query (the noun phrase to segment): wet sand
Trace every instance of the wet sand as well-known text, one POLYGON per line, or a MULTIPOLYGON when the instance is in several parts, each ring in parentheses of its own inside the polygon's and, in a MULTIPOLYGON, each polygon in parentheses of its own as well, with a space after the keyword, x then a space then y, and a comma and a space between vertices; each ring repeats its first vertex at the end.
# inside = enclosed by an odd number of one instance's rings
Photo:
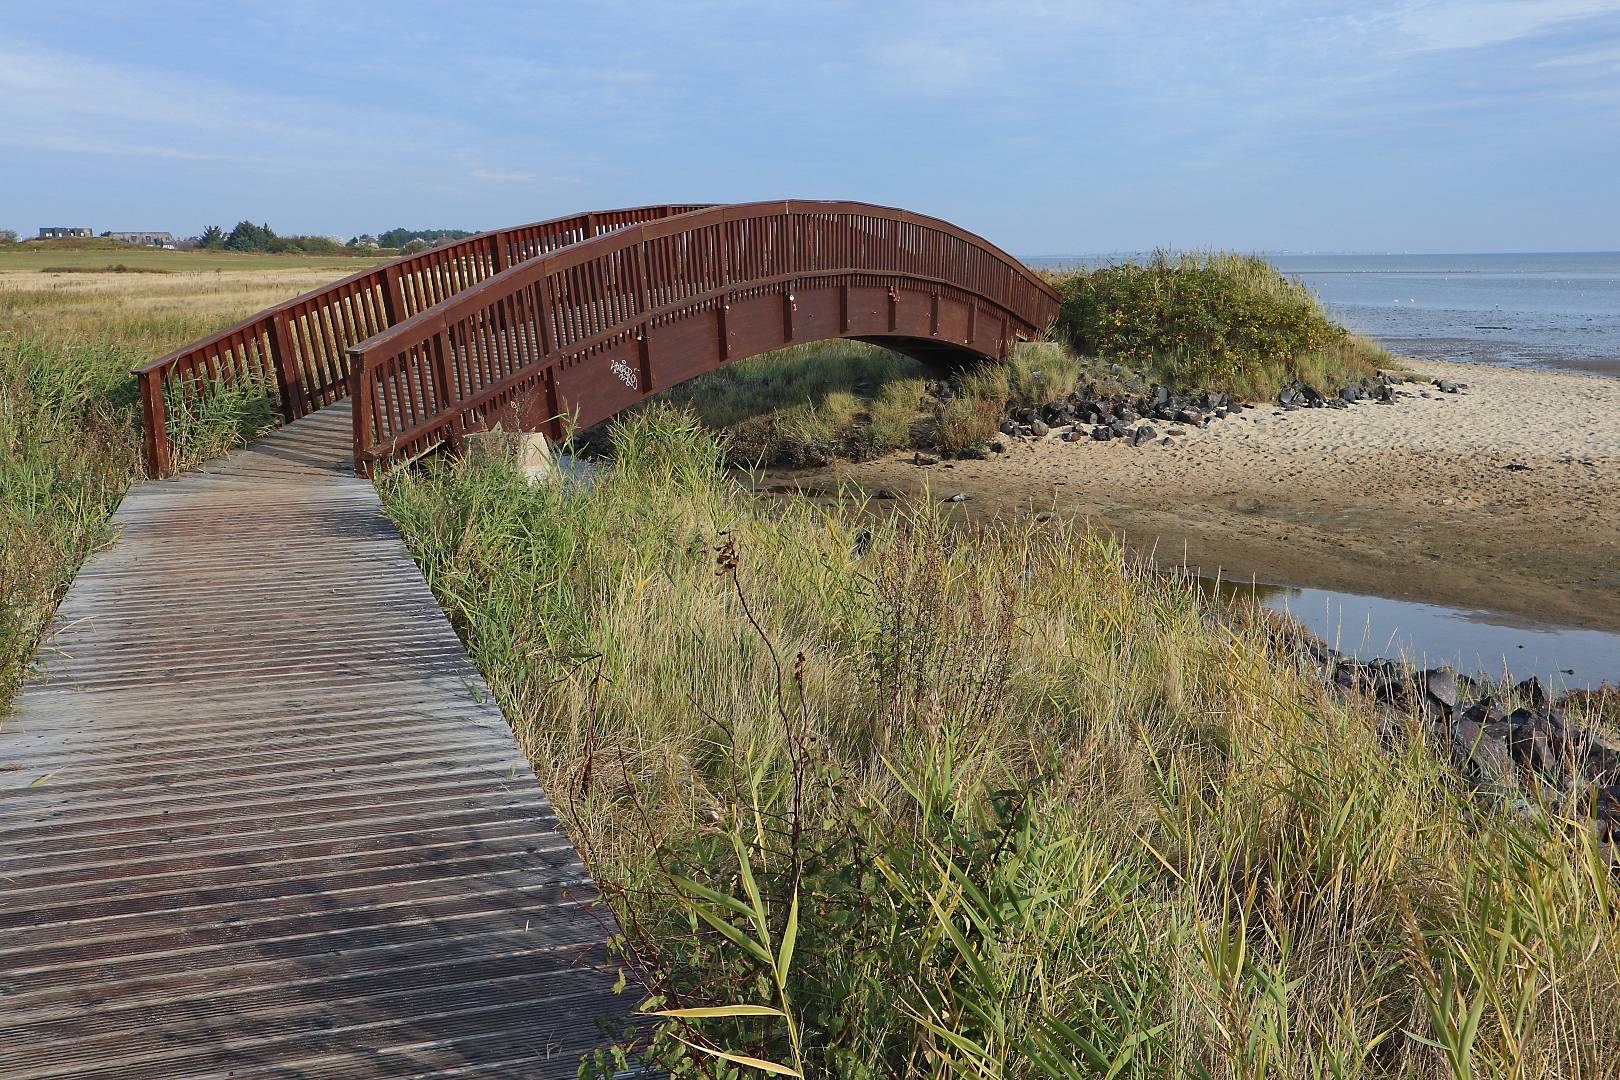
POLYGON ((969 520, 1014 519, 1050 509, 1114 531, 1136 551, 1153 553, 1161 565, 1185 564, 1206 574, 1509 613, 1556 625, 1620 631, 1620 380, 1519 369, 1423 361, 1417 370, 1469 384, 1466 393, 1451 396, 1415 383, 1396 405, 1358 403, 1345 410, 1282 411, 1265 405, 1160 445, 1004 439, 1008 452, 988 461, 917 467, 909 454, 815 470, 772 470, 768 482, 824 489, 849 481, 868 491, 969 496, 952 513, 969 520))

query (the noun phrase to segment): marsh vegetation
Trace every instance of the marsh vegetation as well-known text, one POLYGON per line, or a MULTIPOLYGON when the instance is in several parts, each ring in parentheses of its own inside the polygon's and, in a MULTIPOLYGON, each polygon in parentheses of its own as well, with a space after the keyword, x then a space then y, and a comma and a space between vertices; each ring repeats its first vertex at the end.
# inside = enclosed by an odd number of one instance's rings
POLYGON ((648 995, 635 1046, 680 1076, 746 1073, 728 1053, 820 1076, 1598 1076, 1620 1053, 1620 954, 1608 851, 1591 833, 1540 809, 1533 789, 1507 797, 1474 791, 1428 743, 1426 721, 1382 722, 1371 701, 1331 691, 1289 624, 1258 608, 1214 604, 1185 582, 1133 563, 1109 540, 1062 523, 953 530, 927 502, 876 520, 856 506, 761 505, 727 477, 722 444, 689 413, 655 407, 614 427, 613 466, 592 485, 528 486, 498 462, 393 472, 382 485, 388 508, 493 689, 620 920, 623 964, 648 995))

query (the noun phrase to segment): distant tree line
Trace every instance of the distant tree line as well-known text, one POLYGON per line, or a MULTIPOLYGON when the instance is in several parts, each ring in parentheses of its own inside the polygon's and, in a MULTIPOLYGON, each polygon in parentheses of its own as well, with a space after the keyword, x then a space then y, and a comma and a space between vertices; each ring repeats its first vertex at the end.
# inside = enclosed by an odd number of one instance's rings
MULTIPOLYGON (((244 219, 227 232, 219 226, 208 226, 199 236, 199 247, 206 249, 246 252, 284 252, 314 254, 363 254, 374 249, 368 236, 363 244, 358 236, 346 244, 323 236, 279 236, 266 224, 256 224, 244 219)), ((433 246, 434 242, 444 238, 458 240, 474 235, 472 231, 447 229, 431 230, 412 230, 398 228, 376 236, 376 247, 414 252, 433 246)))
POLYGON ((348 245, 324 236, 279 236, 266 224, 255 224, 244 219, 227 233, 219 226, 208 226, 199 237, 199 246, 206 249, 257 252, 321 254, 341 255, 355 253, 348 245))
POLYGON ((444 236, 456 241, 476 234, 463 230, 409 230, 402 228, 397 228, 381 234, 377 238, 379 247, 420 250, 431 245, 444 236))

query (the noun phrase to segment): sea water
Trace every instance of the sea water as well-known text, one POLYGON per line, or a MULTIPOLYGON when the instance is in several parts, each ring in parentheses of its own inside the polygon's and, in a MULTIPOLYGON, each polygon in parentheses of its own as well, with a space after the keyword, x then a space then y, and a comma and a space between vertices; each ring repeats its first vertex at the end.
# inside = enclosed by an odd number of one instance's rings
POLYGON ((1380 341, 1395 353, 1416 358, 1528 366, 1612 376, 1620 375, 1620 253, 1545 254, 1269 256, 1274 266, 1312 288, 1341 323, 1380 341))

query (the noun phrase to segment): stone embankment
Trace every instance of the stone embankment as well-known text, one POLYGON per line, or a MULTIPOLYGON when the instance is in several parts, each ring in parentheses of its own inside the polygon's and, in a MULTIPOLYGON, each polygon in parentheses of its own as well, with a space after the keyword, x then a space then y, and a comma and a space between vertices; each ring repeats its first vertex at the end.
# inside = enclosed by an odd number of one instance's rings
MULTIPOLYGON (((1182 396, 1159 384, 1132 393, 1129 384, 1139 381, 1132 377, 1125 392, 1099 394, 1093 386, 1035 408, 1012 408, 999 424, 999 434, 1008 438, 1108 442, 1118 439, 1136 448, 1156 441, 1164 446, 1193 429, 1205 429, 1214 423, 1266 406, 1236 401, 1220 391, 1206 390, 1182 396), (1166 425, 1161 433, 1154 423, 1166 425)), ((1403 396, 1429 396, 1427 391, 1414 391, 1401 387, 1410 380, 1404 374, 1381 373, 1375 378, 1348 384, 1332 395, 1298 381, 1280 390, 1275 407, 1283 413, 1314 408, 1345 409, 1358 402, 1394 404, 1403 396)), ((1461 394, 1468 384, 1437 378, 1431 384, 1440 393, 1461 394)), ((953 455, 960 460, 987 460, 984 449, 968 447, 953 455)), ((953 395, 948 385, 938 383, 929 390, 942 401, 953 395)), ((989 453, 1004 453, 1008 445, 1000 438, 989 442, 989 453)), ((940 457, 919 454, 916 464, 936 464, 940 457)), ((948 450, 940 455, 947 460, 953 456, 948 450)))
POLYGON ((1378 712, 1379 734, 1392 744, 1409 717, 1425 726, 1428 736, 1464 778, 1483 793, 1496 795, 1525 810, 1538 806, 1587 828, 1610 862, 1620 862, 1620 743, 1593 729, 1580 727, 1552 702, 1544 686, 1534 677, 1511 688, 1493 688, 1446 668, 1415 671, 1395 660, 1358 661, 1312 640, 1306 648, 1323 667, 1324 677, 1341 695, 1371 697, 1378 712))

